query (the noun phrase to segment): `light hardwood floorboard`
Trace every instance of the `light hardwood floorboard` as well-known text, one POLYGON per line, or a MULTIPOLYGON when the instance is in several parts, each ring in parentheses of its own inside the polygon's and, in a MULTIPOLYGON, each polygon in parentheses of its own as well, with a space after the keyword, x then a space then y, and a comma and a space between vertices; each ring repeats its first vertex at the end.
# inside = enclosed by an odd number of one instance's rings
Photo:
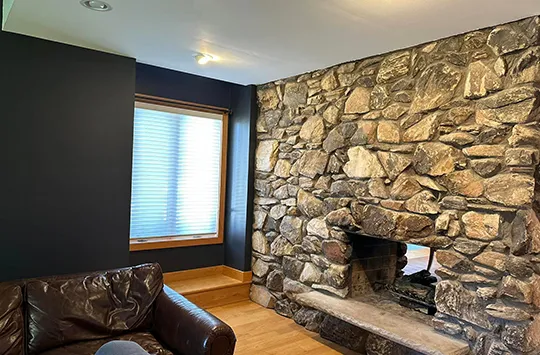
POLYGON ((244 301, 228 305, 206 309, 231 326, 235 332, 237 340, 235 355, 300 355, 304 354, 325 355, 343 354, 348 355, 360 355, 354 352, 323 339, 317 334, 306 330, 291 319, 279 315, 273 310, 264 308, 250 301, 244 301))

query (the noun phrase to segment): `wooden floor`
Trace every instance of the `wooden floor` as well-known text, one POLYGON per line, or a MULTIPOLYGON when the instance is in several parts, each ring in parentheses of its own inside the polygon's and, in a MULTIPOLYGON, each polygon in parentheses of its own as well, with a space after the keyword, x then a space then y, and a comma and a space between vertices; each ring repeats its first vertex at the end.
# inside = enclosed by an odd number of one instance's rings
POLYGON ((250 301, 246 301, 208 309, 207 310, 231 326, 235 332, 237 339, 235 355, 297 355, 306 354, 327 355, 336 354, 359 355, 354 352, 323 339, 317 334, 306 330, 291 319, 279 315, 273 310, 264 308, 250 301))

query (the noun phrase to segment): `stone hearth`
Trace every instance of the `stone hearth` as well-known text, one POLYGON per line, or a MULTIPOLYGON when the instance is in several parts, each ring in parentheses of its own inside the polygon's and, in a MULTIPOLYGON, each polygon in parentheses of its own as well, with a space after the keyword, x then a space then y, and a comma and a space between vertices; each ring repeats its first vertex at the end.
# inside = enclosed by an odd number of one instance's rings
POLYGON ((468 343, 442 335, 434 330, 428 317, 422 319, 421 315, 407 309, 400 307, 394 303, 382 300, 358 299, 351 298, 346 300, 326 295, 316 291, 295 295, 294 301, 305 307, 316 309, 371 333, 382 337, 407 348, 424 354, 437 355, 464 355, 469 353, 468 343))
MULTIPOLYGON (((346 334, 374 333, 366 341, 344 342, 353 347, 365 347, 368 354, 388 354, 387 342, 398 342, 395 334, 377 332, 357 320, 346 319, 305 301, 304 294, 331 295, 327 300, 349 300, 372 294, 367 282, 375 278, 391 282, 398 276, 404 261, 399 242, 435 247, 440 281, 436 288, 435 301, 438 312, 424 331, 467 341, 473 353, 492 355, 517 354, 537 354, 540 347, 540 227, 537 215, 539 210, 540 107, 540 19, 534 18, 468 33, 392 53, 348 63, 262 85, 258 88, 259 112, 257 135, 253 256, 254 283, 251 292, 252 299, 310 329, 330 336, 332 327, 342 321, 363 329, 347 328, 346 334), (389 243, 356 245, 348 231, 389 243), (365 252, 373 259, 373 268, 359 267, 358 255, 365 252)), ((415 351, 431 353, 419 346, 415 351)))

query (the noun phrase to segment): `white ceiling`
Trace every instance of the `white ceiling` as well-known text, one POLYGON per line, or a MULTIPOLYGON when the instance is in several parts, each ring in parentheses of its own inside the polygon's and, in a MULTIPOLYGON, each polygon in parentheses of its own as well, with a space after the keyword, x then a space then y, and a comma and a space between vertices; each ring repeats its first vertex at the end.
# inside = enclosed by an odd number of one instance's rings
POLYGON ((540 13, 540 0, 151 0, 108 0, 114 11, 103 13, 87 10, 80 5, 78 0, 15 0, 4 26, 5 30, 136 58, 140 62, 242 84, 259 84, 344 62, 394 50, 451 35, 531 16, 540 13), (193 58, 194 52, 206 52, 220 57, 220 61, 203 66, 197 65, 193 58))

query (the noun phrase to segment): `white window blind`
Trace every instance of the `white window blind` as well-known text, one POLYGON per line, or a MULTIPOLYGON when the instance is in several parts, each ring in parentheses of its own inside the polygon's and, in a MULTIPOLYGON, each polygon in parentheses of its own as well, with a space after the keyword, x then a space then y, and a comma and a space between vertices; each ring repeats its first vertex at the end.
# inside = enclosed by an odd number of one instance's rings
POLYGON ((146 238, 170 236, 197 236, 217 233, 220 199, 222 116, 143 103, 136 103, 134 122, 134 134, 130 234, 131 238, 146 238))

